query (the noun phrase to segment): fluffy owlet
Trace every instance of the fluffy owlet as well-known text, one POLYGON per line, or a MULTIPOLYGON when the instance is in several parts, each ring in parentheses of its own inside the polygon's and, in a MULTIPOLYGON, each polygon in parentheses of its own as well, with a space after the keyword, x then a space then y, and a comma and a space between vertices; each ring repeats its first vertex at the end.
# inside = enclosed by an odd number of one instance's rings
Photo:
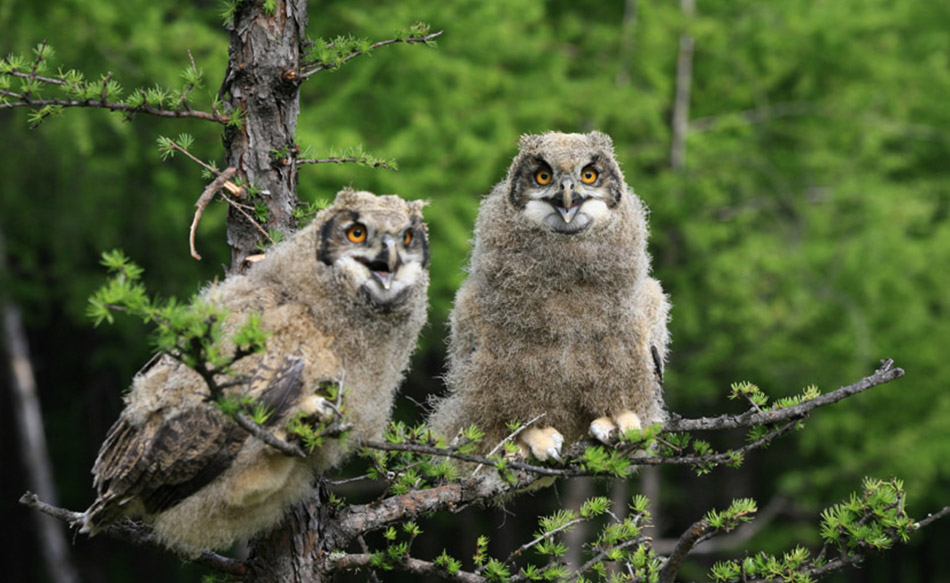
POLYGON ((609 137, 603 133, 567 134, 524 135, 507 175, 482 202, 476 224, 468 278, 459 289, 451 315, 447 375, 448 395, 436 403, 429 425, 437 432, 450 438, 472 423, 486 432, 484 448, 489 450, 511 433, 507 421, 527 422, 542 414, 538 421, 517 436, 519 447, 541 460, 559 457, 562 444, 589 434, 606 442, 616 433, 664 420, 661 380, 669 339, 667 328, 669 305, 658 281, 650 277, 650 258, 647 252, 647 209, 624 180, 609 137))
MULTIPOLYGON (((318 394, 325 383, 343 384, 342 407, 357 439, 379 437, 389 420, 395 392, 402 379, 426 316, 428 277, 428 245, 420 201, 407 202, 398 197, 343 190, 332 205, 320 211, 313 223, 270 251, 265 258, 247 271, 206 289, 202 295, 230 311, 224 328, 239 326, 251 312, 261 313, 261 328, 269 334, 265 352, 237 361, 236 372, 249 376, 252 382, 231 388, 269 406, 272 412, 264 427, 279 437, 287 437, 286 424, 291 417, 319 415, 327 402, 318 394)), ((346 452, 338 440, 326 440, 309 458, 287 457, 249 434, 209 402, 209 391, 197 373, 166 356, 136 376, 121 416, 110 430, 92 470, 98 497, 85 514, 84 530, 91 533, 119 518, 141 516, 153 523, 155 532, 167 546, 191 556, 205 549, 224 549, 240 538, 250 537, 277 524, 289 506, 309 495, 314 475, 340 462, 346 452)))

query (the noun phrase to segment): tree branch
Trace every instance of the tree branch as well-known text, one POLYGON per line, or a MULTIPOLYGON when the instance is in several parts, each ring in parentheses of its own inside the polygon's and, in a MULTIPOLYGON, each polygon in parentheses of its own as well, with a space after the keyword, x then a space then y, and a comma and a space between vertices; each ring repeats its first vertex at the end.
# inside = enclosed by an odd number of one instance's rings
MULTIPOLYGON (((743 414, 694 419, 675 417, 664 425, 663 432, 706 431, 745 428, 783 423, 764 436, 736 450, 712 454, 689 456, 649 456, 632 458, 630 462, 636 465, 674 465, 723 464, 731 461, 733 457, 763 446, 792 429, 795 423, 817 408, 828 405, 903 376, 905 371, 894 367, 892 359, 885 359, 875 373, 856 382, 816 398, 785 409, 758 411, 753 407, 743 414)), ((465 462, 494 466, 496 460, 485 456, 458 453, 454 450, 413 443, 387 443, 367 440, 362 445, 367 448, 388 451, 400 451, 449 457, 465 462)), ((520 461, 508 460, 507 467, 539 476, 566 477, 590 476, 596 474, 575 464, 558 467, 543 466, 520 461)), ((578 459, 587 447, 597 444, 590 440, 580 440, 565 453, 564 459, 578 459)))
MULTIPOLYGON (((144 524, 127 520, 123 520, 107 526, 100 531, 111 537, 127 541, 140 546, 158 550, 167 551, 167 547, 160 542, 150 527, 144 524)), ((40 500, 34 493, 28 491, 18 500, 21 504, 65 522, 71 526, 80 525, 84 519, 84 514, 49 505, 40 500)), ((246 575, 246 568, 243 562, 206 551, 192 561, 223 573, 239 577, 246 575)))
POLYGON ((376 168, 392 169, 390 162, 382 161, 368 162, 367 160, 356 157, 330 157, 322 159, 297 159, 297 164, 314 164, 335 163, 339 164, 350 163, 364 164, 376 168))
POLYGON ((223 125, 228 123, 229 117, 225 115, 193 110, 172 110, 145 105, 133 106, 126 104, 101 100, 78 100, 51 98, 47 99, 34 99, 25 94, 18 93, 0 89, 0 96, 10 97, 18 100, 0 104, 0 109, 5 109, 17 107, 42 107, 46 106, 99 108, 114 111, 125 112, 130 115, 141 113, 168 118, 191 118, 217 122, 223 125))
MULTIPOLYGON (((196 229, 205 209, 217 192, 224 187, 236 173, 235 167, 230 167, 219 173, 217 177, 205 188, 195 205, 196 209, 189 233, 189 241, 191 256, 197 260, 201 260, 201 256, 197 252, 195 246, 195 241, 196 229)), ((190 156, 188 152, 176 144, 174 145, 190 156)))
POLYGON ((659 583, 673 583, 680 565, 685 558, 698 543, 703 536, 714 530, 707 519, 702 519, 696 522, 681 535, 669 557, 659 573, 659 583))
POLYGON ((513 560, 531 548, 549 539, 558 533, 569 529, 583 522, 588 519, 581 517, 577 517, 556 528, 546 532, 532 540, 522 545, 518 548, 511 552, 504 562, 507 565, 511 565, 513 560))
POLYGON ((351 540, 359 534, 375 530, 400 521, 417 517, 437 510, 452 509, 463 503, 476 497, 475 489, 467 486, 475 481, 461 484, 448 484, 425 490, 413 491, 406 494, 391 497, 365 505, 350 506, 341 513, 336 528, 344 540, 351 540))
MULTIPOLYGON (((434 575, 444 580, 459 583, 484 583, 488 579, 474 573, 460 570, 453 574, 449 574, 447 570, 431 562, 407 557, 405 561, 393 564, 393 567, 402 571, 420 576, 425 575, 434 575)), ((345 554, 337 556, 330 556, 326 562, 329 571, 350 571, 372 566, 373 554, 345 554)))
MULTIPOLYGON (((744 522, 733 531, 729 533, 711 540, 707 539, 698 542, 691 553, 692 555, 714 553, 734 548, 749 540, 764 528, 773 522, 778 515, 790 504, 788 500, 779 496, 768 503, 763 511, 758 512, 754 521, 744 522)), ((668 555, 672 553, 679 539, 659 539, 654 541, 653 548, 658 555, 668 555)))
POLYGON ((923 528, 936 521, 946 516, 950 515, 950 506, 946 506, 938 512, 931 514, 926 518, 917 522, 917 529, 923 528))
POLYGON ((299 79, 304 80, 321 71, 325 70, 334 69, 359 56, 380 47, 402 42, 408 44, 427 44, 442 35, 444 31, 440 31, 422 36, 411 36, 405 39, 390 39, 374 43, 370 45, 367 51, 355 50, 345 56, 336 64, 331 66, 321 63, 304 63, 302 68, 304 69, 299 75, 299 79), (306 69, 306 67, 314 67, 310 69, 306 69))
POLYGON ((686 419, 675 417, 664 425, 664 430, 669 432, 692 431, 701 431, 744 428, 777 423, 785 421, 801 419, 817 408, 834 403, 862 392, 875 386, 889 382, 904 376, 904 369, 894 367, 893 359, 883 359, 880 368, 871 375, 856 382, 795 406, 773 411, 757 412, 751 410, 739 415, 726 415, 710 418, 686 419))

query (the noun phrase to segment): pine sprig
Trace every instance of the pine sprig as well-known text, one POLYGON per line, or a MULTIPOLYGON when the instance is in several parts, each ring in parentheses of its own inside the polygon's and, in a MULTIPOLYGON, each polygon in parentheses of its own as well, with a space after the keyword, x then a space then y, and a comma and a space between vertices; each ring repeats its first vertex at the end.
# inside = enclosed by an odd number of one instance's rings
POLYGON ((823 575, 859 561, 870 552, 890 549, 898 542, 906 542, 917 527, 917 523, 907 515, 904 508, 905 498, 902 481, 895 479, 884 480, 865 478, 860 492, 853 492, 848 499, 822 511, 819 529, 824 545, 818 555, 814 556, 805 548, 796 547, 780 556, 762 553, 740 560, 718 562, 711 568, 710 577, 713 581, 724 583, 741 579, 750 583, 761 583, 778 580, 799 583, 811 583, 823 575))
POLYGON ((216 102, 212 104, 212 112, 194 110, 192 102, 193 92, 203 86, 203 75, 189 52, 189 66, 180 74, 185 84, 177 89, 157 85, 133 90, 125 98, 123 87, 108 73, 89 80, 83 72, 62 67, 53 75, 45 75, 55 54, 52 47, 43 42, 34 49, 32 60, 16 54, 0 59, 0 109, 19 107, 32 108, 27 118, 33 128, 50 118, 59 115, 67 107, 99 108, 124 113, 128 119, 139 113, 171 118, 197 118, 228 125, 243 123, 240 112, 221 112, 216 102), (13 80, 19 83, 14 88, 13 80))
MULTIPOLYGON (((150 339, 158 353, 166 355, 195 371, 203 380, 209 392, 209 398, 217 403, 222 412, 251 434, 288 456, 303 457, 307 455, 299 448, 262 429, 273 413, 261 403, 229 389, 247 384, 250 379, 233 371, 233 364, 265 349, 267 334, 261 328, 260 314, 250 315, 227 337, 224 324, 230 312, 214 301, 214 293, 194 297, 188 304, 180 303, 174 298, 160 300, 149 297, 141 280, 143 270, 131 261, 119 250, 103 253, 102 263, 112 275, 105 284, 90 297, 87 313, 95 323, 113 322, 112 312, 123 312, 155 326, 150 339)), ((333 428, 337 433, 347 428, 342 424, 333 428)))
POLYGON ((365 151, 361 145, 352 147, 341 150, 331 151, 325 158, 310 158, 302 157, 297 160, 298 164, 320 164, 329 163, 342 164, 351 163, 366 167, 379 168, 394 170, 398 170, 398 163, 393 159, 387 159, 378 157, 365 151))
POLYGON ((351 60, 362 55, 371 55, 374 50, 381 47, 398 43, 413 44, 421 44, 431 47, 436 47, 435 39, 442 35, 443 31, 431 33, 428 25, 420 22, 398 31, 393 38, 384 41, 372 42, 365 38, 350 35, 340 36, 333 39, 318 39, 312 42, 310 50, 304 57, 300 73, 295 78, 305 79, 321 71, 336 70, 351 60))

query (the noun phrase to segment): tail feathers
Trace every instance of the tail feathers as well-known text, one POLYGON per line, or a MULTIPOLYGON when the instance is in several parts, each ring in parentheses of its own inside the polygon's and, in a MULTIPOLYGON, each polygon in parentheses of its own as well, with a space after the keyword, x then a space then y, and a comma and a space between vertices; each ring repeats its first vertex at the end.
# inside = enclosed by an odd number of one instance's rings
POLYGON ((81 514, 82 525, 78 532, 94 536, 125 515, 127 500, 117 500, 112 496, 107 494, 98 497, 88 509, 81 514))

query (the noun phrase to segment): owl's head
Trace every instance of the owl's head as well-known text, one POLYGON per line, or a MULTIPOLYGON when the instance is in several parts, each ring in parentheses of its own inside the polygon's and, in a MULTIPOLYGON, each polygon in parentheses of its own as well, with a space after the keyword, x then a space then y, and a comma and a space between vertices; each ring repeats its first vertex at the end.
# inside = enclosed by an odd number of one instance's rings
POLYGON ((611 138, 597 131, 585 134, 550 132, 538 135, 523 135, 519 143, 520 150, 508 171, 508 198, 511 205, 522 213, 525 219, 543 229, 565 235, 580 234, 607 222, 613 210, 619 203, 626 189, 623 177, 615 158, 611 138))
POLYGON ((317 237, 317 259, 335 271, 336 275, 358 298, 374 308, 389 311, 405 304, 416 287, 427 282, 426 273, 429 257, 427 234, 422 218, 423 201, 406 201, 395 195, 378 196, 368 192, 348 190, 340 191, 334 204, 320 212, 326 214, 317 237))

